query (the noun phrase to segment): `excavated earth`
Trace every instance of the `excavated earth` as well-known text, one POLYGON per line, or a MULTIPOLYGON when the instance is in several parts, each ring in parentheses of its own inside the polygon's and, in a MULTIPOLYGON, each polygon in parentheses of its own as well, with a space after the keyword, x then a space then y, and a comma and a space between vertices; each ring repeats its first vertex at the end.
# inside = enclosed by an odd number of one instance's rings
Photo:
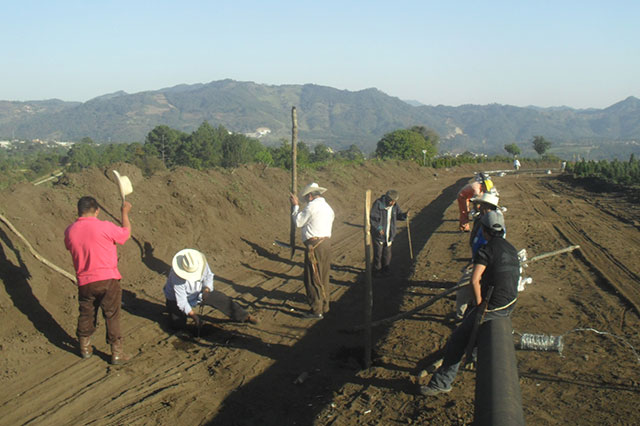
MULTIPOLYGON (((300 172, 300 186, 314 180, 327 187, 326 198, 335 210, 331 283, 331 310, 321 322, 301 318, 307 304, 301 279, 303 254, 299 248, 291 258, 289 239, 288 173, 278 169, 254 167, 202 172, 184 168, 144 178, 138 168, 122 163, 115 168, 133 182, 132 239, 118 249, 123 291, 125 348, 136 356, 125 366, 110 366, 102 318, 93 340, 96 356, 82 361, 76 350, 77 291, 74 283, 39 260, 6 223, 0 223, 0 424, 77 425, 211 424, 216 425, 320 425, 469 424, 473 421, 475 372, 471 367, 461 370, 451 393, 431 398, 420 396, 418 386, 429 378, 422 373, 437 359, 454 325, 449 319, 455 297, 447 296, 426 309, 373 329, 372 367, 364 369, 364 333, 353 330, 364 321, 365 277, 363 218, 365 189, 371 189, 375 198, 391 187, 400 191, 399 206, 410 211, 409 225, 402 223, 395 242, 392 275, 373 281, 373 319, 383 319, 417 307, 454 285, 470 256, 467 234, 457 232, 456 192, 480 169, 480 165, 434 170, 407 163, 370 163, 360 166, 333 166, 324 170, 300 172), (165 325, 162 288, 173 254, 186 246, 204 251, 216 275, 215 288, 233 297, 261 319, 258 325, 233 323, 212 308, 204 308, 205 325, 198 336, 195 329, 173 334, 165 325)), ((640 321, 640 230, 638 193, 587 183, 577 184, 554 168, 550 174, 524 166, 520 173, 492 174, 504 207, 509 241, 532 257, 577 244, 580 249, 530 262, 524 273, 533 280, 520 295, 512 317, 515 345, 523 333, 564 336, 563 352, 516 349, 524 415, 528 424, 640 424, 640 321)), ((94 195, 102 205, 101 219, 119 221, 119 197, 110 169, 93 169, 41 185, 22 184, 1 192, 0 213, 23 235, 40 257, 71 273, 74 269, 63 243, 63 231, 75 218, 75 203, 81 195, 94 195)), ((482 165, 482 170, 494 171, 509 168, 508 164, 482 165)))

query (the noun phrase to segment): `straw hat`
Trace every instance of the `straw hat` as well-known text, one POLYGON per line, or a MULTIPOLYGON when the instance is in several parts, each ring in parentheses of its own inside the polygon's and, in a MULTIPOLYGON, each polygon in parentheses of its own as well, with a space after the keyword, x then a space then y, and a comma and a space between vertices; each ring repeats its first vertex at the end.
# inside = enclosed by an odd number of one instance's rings
POLYGON ((124 201, 125 196, 131 194, 133 191, 132 185, 128 177, 126 176, 122 176, 115 170, 113 170, 114 175, 116 176, 119 189, 121 197, 124 201))
POLYGON ((497 207, 499 202, 499 198, 496 194, 489 192, 484 192, 481 196, 472 198, 471 200, 472 202, 489 204, 494 206, 497 207))
POLYGON ((190 281, 196 281, 201 279, 204 273, 205 266, 207 263, 204 254, 194 249, 183 249, 174 256, 172 262, 172 267, 175 273, 181 278, 190 281))
POLYGON ((312 192, 316 192, 323 193, 328 189, 319 186, 317 183, 314 182, 309 184, 302 190, 301 195, 303 197, 312 192))

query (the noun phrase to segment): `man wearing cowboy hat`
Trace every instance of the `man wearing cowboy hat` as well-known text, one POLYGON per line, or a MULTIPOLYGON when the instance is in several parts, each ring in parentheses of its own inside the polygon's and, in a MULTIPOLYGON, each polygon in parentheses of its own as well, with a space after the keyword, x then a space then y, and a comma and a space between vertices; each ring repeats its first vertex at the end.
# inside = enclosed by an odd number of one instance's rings
POLYGON ((193 308, 200 304, 208 305, 217 309, 235 321, 257 323, 257 319, 251 315, 231 298, 220 292, 213 289, 214 275, 209 266, 203 253, 193 249, 183 249, 174 256, 172 262, 172 268, 163 289, 166 300, 166 309, 169 315, 170 326, 175 329, 185 328, 187 316, 192 318, 198 327, 201 325, 201 320, 193 308))
POLYGON ((331 254, 330 238, 335 215, 333 210, 322 196, 326 189, 314 182, 306 186, 301 193, 301 197, 307 202, 306 207, 300 211, 298 197, 294 194, 290 194, 290 201, 293 208, 292 216, 297 227, 302 227, 302 239, 305 246, 304 281, 307 297, 311 309, 304 318, 317 319, 322 319, 324 314, 328 312, 330 303, 328 290, 331 254))
POLYGON ((392 255, 391 246, 397 232, 396 225, 397 220, 403 221, 407 219, 407 213, 402 212, 397 203, 399 195, 396 190, 390 189, 373 203, 370 213, 371 234, 373 241, 373 250, 374 254, 373 269, 373 275, 388 274, 392 255))
MULTIPOLYGON (((485 246, 488 241, 486 237, 483 233, 481 222, 482 218, 491 210, 502 217, 503 213, 498 208, 499 198, 495 193, 485 192, 481 196, 470 199, 472 202, 477 205, 478 215, 474 218, 474 222, 470 237, 470 244, 472 252, 472 258, 475 256, 479 249, 485 246)), ((471 286, 467 286, 458 290, 456 294, 456 307, 455 316, 457 320, 462 319, 467 308, 472 302, 474 296, 471 286)), ((470 283, 471 278, 472 264, 463 268, 463 274, 457 284, 470 283)), ((501 236, 506 237, 506 225, 501 236)))
POLYGON ((503 238, 504 232, 504 218, 495 211, 490 211, 481 218, 481 224, 488 243, 478 251, 473 260, 473 268, 471 280, 474 296, 475 306, 462 322, 452 333, 445 346, 445 354, 441 366, 435 371, 427 385, 420 386, 420 394, 427 396, 433 396, 451 391, 451 386, 456 376, 463 357, 469 344, 473 345, 477 342, 470 342, 473 334, 474 324, 480 319, 483 323, 498 318, 509 317, 517 302, 517 289, 519 278, 519 261, 516 249, 503 238), (478 317, 478 311, 485 301, 486 309, 483 316, 478 317))
POLYGON ((123 202, 121 209, 122 228, 108 221, 102 221, 97 218, 100 209, 94 197, 84 196, 77 203, 78 219, 65 230, 65 246, 71 253, 77 278, 78 290, 79 314, 77 328, 77 335, 79 342, 80 355, 85 359, 91 357, 93 350, 90 339, 96 328, 97 306, 101 307, 105 320, 107 332, 107 341, 112 347, 111 364, 120 364, 129 360, 130 356, 124 353, 120 321, 122 291, 120 285, 121 275, 117 267, 118 258, 115 244, 123 244, 130 238, 131 226, 128 215, 132 207, 129 202, 123 202))

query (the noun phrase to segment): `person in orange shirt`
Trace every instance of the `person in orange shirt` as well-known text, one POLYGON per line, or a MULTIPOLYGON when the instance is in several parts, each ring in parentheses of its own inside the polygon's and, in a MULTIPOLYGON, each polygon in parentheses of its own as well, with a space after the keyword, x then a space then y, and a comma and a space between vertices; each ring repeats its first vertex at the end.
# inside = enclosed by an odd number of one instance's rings
POLYGON ((489 191, 494 188, 490 177, 485 173, 478 173, 473 181, 464 186, 459 192, 457 197, 460 215, 459 218, 459 230, 463 232, 470 232, 469 217, 469 211, 470 199, 476 197, 480 197, 484 192, 489 191))

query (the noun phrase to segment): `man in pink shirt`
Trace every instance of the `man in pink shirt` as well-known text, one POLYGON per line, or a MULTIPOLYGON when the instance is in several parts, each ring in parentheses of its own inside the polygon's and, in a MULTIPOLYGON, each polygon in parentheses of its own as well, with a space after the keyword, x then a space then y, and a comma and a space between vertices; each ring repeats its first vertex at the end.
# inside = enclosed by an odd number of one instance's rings
POLYGON ((93 351, 90 339, 96 328, 97 308, 101 307, 106 324, 107 334, 107 341, 112 347, 111 364, 120 364, 129 360, 130 356, 124 353, 120 323, 122 291, 120 285, 121 275, 118 270, 116 244, 123 244, 130 238, 131 226, 128 215, 132 207, 130 203, 125 201, 121 207, 122 228, 108 221, 102 221, 97 218, 100 210, 97 202, 93 197, 85 196, 77 201, 78 219, 65 230, 65 246, 70 251, 76 272, 78 288, 79 313, 77 331, 81 356, 86 359, 92 355, 93 351))

